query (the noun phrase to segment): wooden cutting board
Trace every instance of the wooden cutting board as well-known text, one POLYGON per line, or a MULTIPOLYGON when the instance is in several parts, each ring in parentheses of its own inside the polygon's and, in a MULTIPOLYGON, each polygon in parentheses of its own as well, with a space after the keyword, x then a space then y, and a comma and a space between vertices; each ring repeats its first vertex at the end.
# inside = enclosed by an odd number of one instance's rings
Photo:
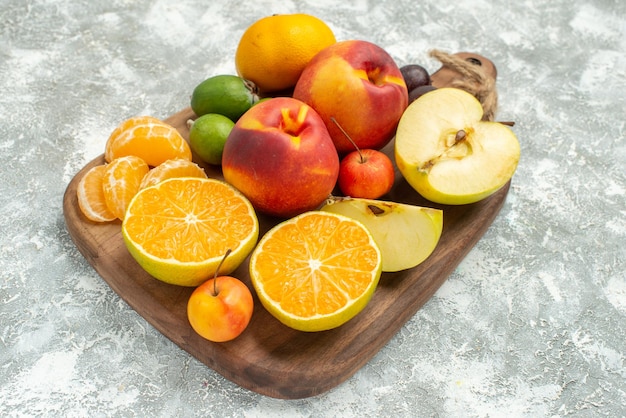
MULTIPOLYGON (((102 155, 89 163, 71 180, 64 195, 63 208, 67 229, 80 252, 115 292, 161 333, 190 354, 231 381, 252 391, 275 398, 295 399, 318 395, 345 381, 374 356, 437 290, 489 227, 504 203, 510 183, 488 198, 475 204, 460 206, 442 206, 424 200, 408 184, 397 170, 395 187, 384 199, 406 203, 444 209, 444 228, 438 247, 427 260, 415 268, 395 273, 383 273, 374 296, 366 308, 350 321, 337 329, 314 333, 299 332, 284 326, 269 314, 254 295, 254 313, 247 329, 235 340, 224 343, 213 343, 203 339, 192 330, 186 315, 186 303, 193 289, 165 284, 151 277, 135 262, 126 249, 121 234, 121 222, 98 224, 87 220, 81 213, 77 203, 76 190, 78 182, 91 167, 105 162, 102 155)), ((188 139, 187 119, 196 117, 189 107, 165 120, 175 127, 188 139)), ((247 259, 232 275, 239 278, 251 288, 247 259)), ((276 224, 278 220, 259 215, 260 235, 276 224)), ((222 179, 219 169, 203 164, 194 155, 194 160, 204 167, 209 176, 222 179)), ((393 142, 384 149, 390 156, 393 152, 393 142)))

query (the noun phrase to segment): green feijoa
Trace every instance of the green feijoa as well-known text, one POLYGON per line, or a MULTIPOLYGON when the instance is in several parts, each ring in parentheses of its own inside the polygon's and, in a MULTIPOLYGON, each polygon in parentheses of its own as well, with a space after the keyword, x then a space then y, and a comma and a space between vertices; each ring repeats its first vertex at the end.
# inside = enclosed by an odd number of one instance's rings
POLYGON ((253 83, 235 75, 218 75, 209 78, 197 85, 192 94, 191 99, 191 108, 197 116, 200 116, 211 113, 221 114, 236 122, 242 114, 246 112, 251 106, 259 100, 256 87, 253 83))
POLYGON ((215 113, 209 113, 199 117, 194 121, 189 123, 190 127, 189 138, 190 148, 205 162, 214 165, 221 165, 222 155, 225 143, 230 133, 234 126, 234 122, 226 116, 215 113))

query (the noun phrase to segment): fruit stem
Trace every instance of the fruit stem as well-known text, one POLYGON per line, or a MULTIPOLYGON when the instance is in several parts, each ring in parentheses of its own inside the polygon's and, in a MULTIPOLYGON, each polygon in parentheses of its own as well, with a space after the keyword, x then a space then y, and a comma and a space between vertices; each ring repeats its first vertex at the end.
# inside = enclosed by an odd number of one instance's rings
POLYGON ((355 148, 356 149, 358 153, 360 158, 360 162, 363 163, 365 162, 363 155, 361 151, 354 141, 352 139, 342 127, 335 118, 336 117, 332 116, 330 118, 331 120, 340 130, 346 137, 355 148))
POLYGON ((251 80, 243 79, 244 84, 247 89, 249 90, 253 97, 252 101, 253 103, 251 104, 254 104, 259 101, 259 90, 255 83, 251 80))
POLYGON ((329 195, 325 202, 325 204, 330 205, 340 202, 351 200, 353 199, 352 197, 348 196, 335 196, 331 194, 332 195, 329 195))
POLYGON ((228 248, 222 259, 218 265, 218 266, 214 274, 214 296, 217 296, 218 293, 217 288, 217 280, 219 272, 220 269, 228 256, 231 253, 232 249, 228 248))

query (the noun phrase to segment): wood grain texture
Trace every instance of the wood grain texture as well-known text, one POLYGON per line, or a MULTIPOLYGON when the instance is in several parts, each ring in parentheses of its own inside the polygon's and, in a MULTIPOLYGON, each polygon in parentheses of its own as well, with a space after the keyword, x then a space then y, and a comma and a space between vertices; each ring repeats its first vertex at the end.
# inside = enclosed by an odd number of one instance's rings
MULTIPOLYGON (((383 273, 374 296, 366 308, 350 321, 337 329, 314 333, 299 332, 284 326, 265 310, 254 293, 255 310, 248 328, 235 340, 224 343, 213 343, 203 339, 192 330, 186 315, 186 303, 193 289, 165 284, 149 276, 128 253, 122 239, 120 221, 99 225, 86 219, 78 207, 76 193, 77 184, 88 169, 105 161, 102 155, 89 163, 71 180, 64 195, 63 207, 66 226, 78 249, 110 287, 149 323, 181 348, 228 379, 249 390, 275 398, 296 399, 318 395, 345 381, 374 356, 437 290, 489 227, 503 205, 509 189, 509 183, 487 199, 470 205, 458 206, 437 205, 427 201, 417 194, 396 170, 396 180, 393 190, 383 199, 444 209, 444 229, 438 246, 427 260, 415 268, 395 273, 383 273)), ((166 120, 178 129, 188 139, 187 120, 195 116, 188 107, 166 120)), ((239 278, 252 289, 247 260, 232 275, 239 278)), ((259 215, 260 236, 277 223, 277 219, 259 215)), ((194 160, 204 167, 210 177, 222 178, 219 169, 203 164, 194 155, 194 160)), ((393 152, 393 141, 383 150, 390 156, 393 152)))

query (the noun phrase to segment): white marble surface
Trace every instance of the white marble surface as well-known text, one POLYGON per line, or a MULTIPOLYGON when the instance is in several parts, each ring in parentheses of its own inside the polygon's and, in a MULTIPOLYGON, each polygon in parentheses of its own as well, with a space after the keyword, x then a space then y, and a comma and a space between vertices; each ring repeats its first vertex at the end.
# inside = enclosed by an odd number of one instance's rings
POLYGON ((0 147, 2 154, 0 196, 0 416, 270 416, 274 417, 477 416, 626 416, 626 278, 626 2, 619 0, 572 0, 358 1, 137 1, 3 0, 0 4, 0 147), (234 72, 233 55, 241 32, 255 20, 269 14, 299 11, 314 14, 328 22, 339 39, 359 38, 372 41, 387 49, 401 66, 415 61, 434 71, 440 66, 427 56, 430 49, 479 52, 493 59, 499 69, 500 120, 514 120, 523 155, 504 208, 488 232, 437 293, 370 362, 345 383, 318 397, 291 401, 270 399, 235 386, 184 352, 152 328, 105 284, 74 246, 63 224, 62 197, 67 183, 80 168, 102 152, 108 134, 124 118, 145 113, 164 118, 188 105, 188 96, 195 85, 210 75, 234 72))

